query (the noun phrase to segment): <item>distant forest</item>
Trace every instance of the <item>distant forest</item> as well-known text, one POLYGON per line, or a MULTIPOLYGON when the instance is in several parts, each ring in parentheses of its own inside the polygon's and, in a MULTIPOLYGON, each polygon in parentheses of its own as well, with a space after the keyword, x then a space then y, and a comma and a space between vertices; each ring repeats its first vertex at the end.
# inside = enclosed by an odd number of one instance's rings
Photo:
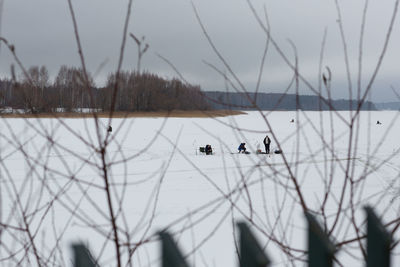
MULTIPOLYGON (((291 94, 269 93, 230 93, 215 91, 211 92, 203 92, 212 108, 217 109, 254 110, 256 105, 258 109, 265 110, 294 110, 298 109, 305 110, 341 110, 357 109, 359 104, 356 100, 351 101, 342 99, 337 100, 327 99, 313 95, 299 95, 291 94)), ((376 110, 376 106, 371 101, 365 101, 360 108, 363 110, 376 110)))
POLYGON ((398 110, 396 111, 400 110, 400 102, 385 102, 381 103, 375 103, 375 106, 378 108, 376 109, 383 110, 398 110))
POLYGON ((109 74, 105 87, 96 88, 93 78, 88 74, 86 79, 82 69, 72 67, 62 66, 53 82, 50 81, 48 70, 44 67, 30 67, 27 74, 17 78, 0 80, 0 109, 9 108, 33 113, 52 112, 69 112, 74 111, 78 112, 84 109, 93 109, 99 111, 108 111, 112 108, 117 111, 147 111, 170 110, 202 110, 210 108, 202 95, 200 87, 188 84, 176 79, 168 80, 147 72, 132 72, 124 71, 119 73, 117 93, 114 95, 115 88, 116 74, 109 74), (111 104, 113 97, 115 102, 113 108, 111 104))
MULTIPOLYGON (((114 94, 116 82, 116 74, 109 74, 105 87, 96 87, 93 79, 89 73, 86 78, 82 69, 72 67, 62 66, 52 83, 46 68, 34 66, 28 69, 27 74, 17 79, 0 79, 0 113, 6 109, 21 110, 32 113, 67 112, 79 112, 88 109, 98 111, 108 111, 112 108, 116 111, 134 112, 139 111, 192 110, 221 109, 254 110, 255 106, 252 102, 253 100, 260 110, 328 110, 332 109, 341 110, 358 109, 358 101, 340 100, 330 100, 314 96, 272 93, 229 93, 214 91, 201 91, 200 86, 191 85, 176 79, 169 80, 147 72, 136 72, 122 71, 119 75, 116 94, 114 94), (115 98, 115 103, 112 107, 112 98, 115 98)), ((378 108, 371 102, 367 101, 361 106, 361 110, 375 110, 378 108)))

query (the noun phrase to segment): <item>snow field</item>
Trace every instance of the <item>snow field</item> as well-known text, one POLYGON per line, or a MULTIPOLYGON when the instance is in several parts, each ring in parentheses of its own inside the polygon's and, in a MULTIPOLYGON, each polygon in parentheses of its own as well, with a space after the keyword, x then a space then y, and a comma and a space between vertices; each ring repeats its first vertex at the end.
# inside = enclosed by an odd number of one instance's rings
MULTIPOLYGON (((252 220, 252 228, 272 259, 274 266, 289 266, 288 258, 271 238, 275 238, 296 249, 306 249, 306 225, 296 189, 291 176, 295 177, 307 206, 317 212, 324 200, 328 181, 332 180, 326 211, 328 226, 334 223, 348 166, 353 166, 349 174, 353 177, 367 177, 354 188, 352 196, 356 206, 355 219, 361 225, 365 216, 361 208, 369 203, 386 223, 399 217, 398 178, 400 169, 398 136, 400 125, 397 112, 362 112, 352 145, 357 145, 357 152, 348 156, 349 134, 349 113, 309 112, 269 112, 266 120, 256 111, 247 114, 222 118, 157 118, 113 119, 111 140, 106 152, 113 204, 122 243, 130 241, 131 245, 144 241, 132 258, 135 265, 146 266, 160 266, 156 232, 167 227, 174 236, 192 266, 232 266, 236 264, 233 223, 242 220, 252 220), (254 153, 258 148, 264 150, 262 141, 267 133, 272 139, 271 152, 280 144, 284 155, 258 155, 254 153), (199 153, 198 148, 210 143, 215 153, 209 156, 199 153), (252 155, 237 154, 237 146, 243 141, 252 155), (383 125, 374 124, 379 119, 383 125), (289 123, 293 117, 296 123, 289 123)), ((88 244, 93 254, 103 266, 113 265, 115 252, 112 241, 108 238, 112 233, 100 157, 96 150, 98 146, 98 135, 92 119, 65 119, 61 121, 54 119, 2 119, 0 140, 1 222, 8 225, 23 225, 20 209, 25 211, 38 244, 43 244, 43 255, 51 255, 64 263, 69 267, 69 246, 71 242, 82 241, 88 244), (52 251, 58 241, 61 251, 52 251)), ((348 185, 343 200, 343 212, 333 233, 336 240, 343 241, 355 237, 349 218, 350 189, 348 185)), ((9 230, 2 233, 2 242, 11 242, 18 258, 23 258, 23 251, 18 249, 27 241, 23 234, 9 230)), ((362 266, 356 244, 341 251, 337 255, 347 265, 362 266)), ((100 139, 104 140, 108 121, 102 118, 100 139)), ((0 248, 0 257, 6 257, 9 252, 0 248)), ((127 262, 126 247, 123 247, 123 259, 127 262)), ((299 251, 296 256, 306 259, 299 251)), ((393 255, 394 262, 399 262, 398 257, 393 255)))

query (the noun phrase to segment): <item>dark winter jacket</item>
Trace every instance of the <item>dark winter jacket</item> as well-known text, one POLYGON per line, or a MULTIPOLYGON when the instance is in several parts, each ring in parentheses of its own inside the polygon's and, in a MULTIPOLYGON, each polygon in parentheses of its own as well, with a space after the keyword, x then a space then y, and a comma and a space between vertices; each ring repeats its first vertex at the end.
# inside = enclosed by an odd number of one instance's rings
POLYGON ((264 139, 263 143, 265 144, 263 145, 267 145, 271 143, 271 141, 269 137, 267 135, 264 139))
POLYGON ((246 151, 245 144, 246 143, 241 143, 238 148, 239 151, 243 151, 241 150, 246 151))

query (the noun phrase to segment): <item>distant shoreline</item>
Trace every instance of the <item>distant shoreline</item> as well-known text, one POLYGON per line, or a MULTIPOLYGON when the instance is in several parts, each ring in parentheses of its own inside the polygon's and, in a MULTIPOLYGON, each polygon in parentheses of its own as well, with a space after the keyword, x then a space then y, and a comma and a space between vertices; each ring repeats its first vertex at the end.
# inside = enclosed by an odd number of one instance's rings
POLYGON ((343 110, 343 111, 352 109, 353 110, 377 110, 373 102, 369 101, 365 101, 359 106, 360 103, 356 100, 336 99, 328 99, 315 95, 301 95, 282 93, 275 93, 249 92, 247 93, 239 92, 204 91, 205 98, 213 109, 253 110, 259 109, 267 111, 273 110, 290 111, 294 111, 300 109, 304 111, 343 110))
MULTIPOLYGON (((169 112, 167 111, 135 112, 113 112, 113 118, 147 118, 154 117, 189 118, 198 118, 217 117, 221 117, 246 114, 246 112, 235 110, 187 110, 189 111, 181 110, 177 110, 169 112)), ((1 118, 92 118, 94 113, 68 112, 55 112, 53 113, 44 113, 30 114, 32 113, 16 114, 15 113, 9 114, 5 113, 0 115, 1 118)), ((100 118, 109 118, 110 112, 97 112, 96 115, 100 118)))

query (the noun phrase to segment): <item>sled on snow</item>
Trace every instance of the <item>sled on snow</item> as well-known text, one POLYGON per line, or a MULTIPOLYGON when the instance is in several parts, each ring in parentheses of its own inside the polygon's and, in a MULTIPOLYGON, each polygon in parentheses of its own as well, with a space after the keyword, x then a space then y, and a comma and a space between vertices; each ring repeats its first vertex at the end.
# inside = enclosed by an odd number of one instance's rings
POLYGON ((229 153, 233 155, 242 154, 250 154, 252 153, 247 151, 245 152, 231 152, 229 153))
POLYGON ((272 152, 270 153, 262 152, 259 148, 256 152, 256 154, 269 154, 267 155, 272 154, 282 154, 282 151, 278 149, 276 149, 272 152))

